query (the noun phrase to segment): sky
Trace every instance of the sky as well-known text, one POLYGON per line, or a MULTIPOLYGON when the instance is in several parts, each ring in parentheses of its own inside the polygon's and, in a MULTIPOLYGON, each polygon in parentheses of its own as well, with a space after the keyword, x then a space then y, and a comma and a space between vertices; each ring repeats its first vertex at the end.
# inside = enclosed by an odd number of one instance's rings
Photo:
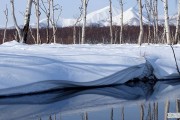
MULTIPOLYGON (((60 5, 61 7, 62 5, 62 10, 61 17, 66 18, 76 18, 79 14, 79 9, 81 2, 81 0, 55 0, 55 3, 60 5)), ((13 26, 14 24, 12 20, 11 11, 10 0, 0 0, 0 25, 1 27, 5 26, 6 18, 5 20, 4 10, 6 9, 6 5, 7 5, 8 11, 8 16, 9 20, 8 22, 8 26, 13 26)), ((23 24, 23 18, 24 20, 23 13, 25 12, 27 0, 14 0, 15 4, 16 17, 17 17, 18 24, 23 24)), ((107 6, 109 5, 109 0, 89 0, 88 9, 88 13, 92 12, 107 6)), ((177 13, 177 4, 175 1, 177 0, 169 0, 169 14, 171 15, 177 13)), ((126 10, 131 7, 138 7, 137 4, 137 0, 124 0, 124 10, 126 10)), ((35 23, 36 19, 35 17, 34 6, 33 7, 31 19, 31 23, 35 23)), ((163 3, 159 0, 159 14, 163 14, 163 3)), ((113 6, 119 8, 119 4, 118 0, 112 0, 113 6)), ((41 18, 42 19, 46 18, 43 12, 42 11, 41 18)))

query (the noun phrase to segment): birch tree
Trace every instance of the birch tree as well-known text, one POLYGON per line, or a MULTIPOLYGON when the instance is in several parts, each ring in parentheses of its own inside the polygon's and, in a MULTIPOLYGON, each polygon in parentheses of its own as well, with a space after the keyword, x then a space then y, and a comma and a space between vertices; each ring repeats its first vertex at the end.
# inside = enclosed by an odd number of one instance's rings
POLYGON ((23 35, 23 39, 22 37, 23 41, 21 42, 26 43, 27 42, 27 38, 29 29, 29 25, 30 21, 31 11, 33 0, 28 0, 27 7, 26 6, 26 11, 24 21, 23 35))
POLYGON ((120 0, 120 23, 121 21, 120 30, 120 44, 122 44, 123 32, 123 0, 120 0))
POLYGON ((36 37, 37 36, 36 40, 37 38, 37 42, 35 43, 39 44, 40 43, 40 39, 39 26, 40 17, 39 4, 39 0, 35 0, 34 4, 35 2, 36 15, 36 28, 37 26, 36 30, 37 28, 37 32, 36 35, 37 33, 36 37))
POLYGON ((155 18, 156 14, 155 10, 156 6, 155 1, 157 0, 153 0, 153 5, 152 9, 153 15, 152 13, 153 17, 153 28, 154 40, 155 43, 156 39, 156 35, 157 37, 156 30, 156 16, 155 18))
POLYGON ((155 34, 154 38, 155 36, 155 41, 158 41, 159 40, 158 33, 159 32, 158 25, 159 27, 158 22, 158 0, 154 0, 154 11, 155 25, 155 34))
POLYGON ((55 9, 56 9, 54 5, 54 0, 51 0, 51 3, 52 7, 51 5, 52 11, 52 16, 51 20, 52 18, 51 22, 53 30, 53 37, 52 35, 53 39, 53 42, 56 43, 56 28, 55 15, 55 9))
POLYGON ((171 44, 170 35, 169 21, 168 8, 168 0, 163 0, 164 6, 164 10, 165 24, 165 28, 166 36, 166 40, 167 44, 171 44))
POLYGON ((109 7, 110 20, 110 43, 113 44, 113 34, 112 21, 112 2, 113 1, 109 0, 110 8, 109 7))
POLYGON ((22 40, 23 36, 22 35, 22 31, 18 25, 17 22, 15 15, 14 2, 14 0, 9 1, 11 2, 12 14, 14 24, 16 29, 18 33, 19 40, 17 41, 19 42, 20 39, 20 42, 24 42, 22 40))
POLYGON ((150 43, 151 33, 151 0, 150 1, 146 0, 145 1, 145 7, 147 12, 148 22, 148 45, 150 43))
POLYGON ((142 6, 143 8, 142 4, 142 0, 138 0, 139 9, 139 13, 140 25, 140 31, 138 40, 138 44, 141 45, 142 43, 143 36, 144 32, 143 25, 142 12, 142 6))
POLYGON ((58 4, 54 4, 54 0, 51 0, 51 4, 52 14, 52 18, 51 16, 50 20, 53 30, 53 35, 51 39, 51 42, 53 38, 53 42, 56 43, 57 41, 56 42, 57 37, 56 39, 57 25, 58 21, 60 17, 62 11, 62 7, 58 4), (57 12, 60 14, 56 15, 57 17, 55 21, 55 11, 59 11, 57 12))
POLYGON ((179 41, 178 41, 180 33, 180 0, 179 0, 178 7, 178 12, 177 21, 176 28, 175 37, 174 44, 177 44, 179 42, 180 42, 180 41, 179 41))
POLYGON ((76 33, 77 35, 76 31, 76 27, 77 25, 82 19, 81 20, 83 10, 82 5, 79 7, 80 13, 80 14, 78 18, 77 18, 75 23, 73 27, 73 44, 76 44, 76 40, 77 42, 76 37, 76 33))
POLYGON ((83 20, 82 29, 82 33, 81 44, 84 44, 85 42, 85 36, 86 32, 85 34, 86 21, 87 11, 87 7, 89 0, 81 0, 81 1, 83 4, 83 20))
POLYGON ((44 12, 47 18, 46 18, 47 19, 47 27, 46 27, 46 38, 47 40, 46 40, 46 43, 50 43, 50 35, 49 35, 49 32, 50 30, 49 30, 49 26, 50 26, 50 14, 51 14, 51 11, 50 10, 51 10, 51 0, 48 0, 46 1, 47 2, 47 8, 44 1, 43 0, 41 0, 42 6, 40 6, 41 9, 44 12), (42 6, 43 6, 43 7, 42 6))
POLYGON ((4 31, 3 44, 5 42, 6 38, 7 25, 8 21, 8 9, 6 4, 6 8, 4 12, 6 19, 5 27, 4 31))

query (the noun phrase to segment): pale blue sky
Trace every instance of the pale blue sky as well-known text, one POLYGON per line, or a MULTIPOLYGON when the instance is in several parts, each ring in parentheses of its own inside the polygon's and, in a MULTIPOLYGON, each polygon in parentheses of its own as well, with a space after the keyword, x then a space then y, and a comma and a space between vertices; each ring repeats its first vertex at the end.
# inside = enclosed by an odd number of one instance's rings
MULTIPOLYGON (((55 0, 55 2, 61 5, 63 9, 61 17, 68 18, 72 18, 78 15, 79 14, 79 10, 80 2, 82 0, 55 0)), ((11 13, 10 0, 0 0, 0 26, 4 26, 5 24, 5 17, 4 12, 6 4, 9 10, 9 20, 8 24, 9 26, 13 25, 12 16, 11 18, 11 13)), ((23 24, 23 15, 20 13, 25 11, 26 5, 27 0, 14 0, 15 2, 15 8, 17 19, 19 24, 23 24)), ((104 7, 108 6, 109 2, 109 0, 90 0, 89 2, 88 9, 88 13, 99 9, 104 7)), ((177 0, 169 0, 169 13, 172 14, 176 13, 177 11, 177 4, 175 1, 177 0)), ((131 7, 136 6, 137 6, 137 0, 124 0, 124 8, 125 10, 131 7)), ((159 2, 159 13, 162 14, 163 14, 163 8, 162 10, 163 3, 161 2, 159 2)), ((115 7, 119 7, 119 5, 118 0, 112 0, 114 8, 115 7)), ((31 23, 35 23, 35 13, 33 10, 32 14, 31 23)), ((45 16, 42 12, 41 19, 45 18, 45 16)), ((33 8, 34 10, 34 7, 33 8)))

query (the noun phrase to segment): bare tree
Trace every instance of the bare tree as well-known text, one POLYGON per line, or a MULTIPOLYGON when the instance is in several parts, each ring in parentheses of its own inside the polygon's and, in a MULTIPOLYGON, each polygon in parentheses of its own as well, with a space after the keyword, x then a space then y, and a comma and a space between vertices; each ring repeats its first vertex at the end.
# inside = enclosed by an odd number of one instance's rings
POLYGON ((140 26, 140 31, 138 40, 138 44, 141 45, 142 43, 143 36, 144 32, 143 25, 142 12, 142 6, 143 8, 142 4, 142 0, 138 0, 139 10, 140 26))
POLYGON ((171 40, 170 35, 169 21, 168 8, 168 0, 163 0, 164 6, 164 10, 165 24, 165 28, 166 36, 166 40, 167 44, 171 44, 171 42, 170 38, 171 40))
MULTIPOLYGON (((14 0, 9 1, 11 2, 12 12, 13 21, 16 29, 18 32, 18 36, 20 40, 20 42, 23 42, 22 39, 23 38, 22 31, 18 25, 17 22, 15 15, 14 2, 14 0)), ((19 42, 19 41, 18 40, 18 42, 19 42)))
POLYGON ((178 12, 177 21, 176 28, 175 37, 174 44, 178 44, 176 43, 180 42, 179 40, 178 42, 178 38, 180 34, 180 0, 179 0, 178 7, 178 12))
POLYGON ((145 7, 147 12, 148 22, 148 45, 150 43, 151 35, 151 13, 152 9, 151 11, 152 5, 151 7, 152 3, 152 0, 145 0, 145 7))
POLYGON ((53 42, 56 43, 56 28, 55 17, 54 13, 55 14, 54 4, 54 0, 51 0, 52 10, 52 18, 51 22, 53 30, 53 42))
POLYGON ((35 43, 39 44, 40 42, 40 37, 39 28, 40 14, 41 14, 39 10, 39 0, 36 0, 35 2, 34 0, 36 12, 36 17, 37 25, 36 23, 37 27, 37 42, 35 43))
POLYGON ((83 19, 82 32, 81 44, 84 44, 85 42, 85 31, 86 21, 87 11, 87 7, 89 0, 81 0, 83 4, 83 19))
POLYGON ((59 4, 54 5, 56 4, 54 4, 54 0, 50 0, 51 2, 52 16, 50 19, 50 21, 52 25, 53 30, 53 34, 52 38, 54 43, 56 43, 56 35, 57 27, 57 23, 60 17, 62 9, 59 4), (56 21, 55 19, 55 11, 58 11, 56 10, 60 10, 58 16, 56 21))
POLYGON ((120 23, 121 21, 120 30, 120 44, 122 44, 123 32, 123 0, 120 0, 120 23))
POLYGON ((31 11, 33 0, 28 0, 27 7, 26 6, 26 11, 24 21, 23 35, 22 41, 23 40, 22 42, 25 43, 27 42, 27 38, 29 29, 29 25, 30 21, 31 11))
POLYGON ((78 18, 77 18, 75 23, 73 27, 73 44, 76 44, 76 40, 77 42, 76 37, 76 28, 77 24, 83 19, 81 19, 83 11, 82 4, 79 8, 80 12, 80 14, 78 18))
POLYGON ((46 2, 44 2, 43 0, 41 0, 42 6, 40 6, 41 9, 45 14, 47 18, 47 27, 46 27, 46 35, 48 35, 46 37, 47 40, 46 40, 46 43, 50 43, 50 35, 49 35, 49 32, 50 30, 49 30, 49 26, 50 26, 50 13, 52 12, 50 10, 51 10, 51 0, 46 0, 46 2), (48 4, 48 7, 46 7, 45 3, 47 3, 48 4), (42 6, 43 6, 43 7, 42 6))
POLYGON ((8 21, 8 9, 6 4, 6 8, 4 12, 4 13, 6 17, 6 20, 4 32, 3 43, 5 42, 6 38, 7 25, 8 21))
POLYGON ((118 27, 115 26, 114 29, 114 44, 118 43, 117 42, 118 32, 119 32, 118 27))
POLYGON ((110 43, 113 44, 113 34, 112 21, 112 2, 113 1, 109 0, 110 8, 109 7, 110 20, 110 39, 111 39, 110 43))
POLYGON ((159 27, 158 22, 158 0, 154 0, 154 15, 153 13, 155 20, 155 34, 154 38, 155 36, 155 41, 158 41, 159 39, 158 34, 159 32, 158 25, 159 27))
POLYGON ((33 39, 35 44, 37 43, 37 42, 34 35, 33 36, 33 32, 31 28, 29 29, 30 31, 30 33, 33 39))

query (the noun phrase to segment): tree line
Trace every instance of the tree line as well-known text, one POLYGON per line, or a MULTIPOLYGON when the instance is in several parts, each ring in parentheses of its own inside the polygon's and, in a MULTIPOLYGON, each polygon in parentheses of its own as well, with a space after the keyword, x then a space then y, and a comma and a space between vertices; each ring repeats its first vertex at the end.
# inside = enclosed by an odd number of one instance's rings
MULTIPOLYGON (((57 27, 57 23, 59 19, 61 14, 62 8, 59 4, 54 4, 54 0, 27 0, 27 5, 26 10, 24 16, 24 24, 23 28, 20 28, 17 23, 15 12, 14 4, 15 0, 10 0, 12 10, 11 12, 15 27, 15 34, 16 38, 15 39, 22 43, 33 43, 32 40, 37 44, 46 43, 69 43, 74 44, 79 43, 77 44, 94 43, 104 43, 115 44, 128 43, 129 39, 133 40, 140 45, 145 42, 148 43, 158 43, 175 44, 180 43, 179 34, 180 36, 180 0, 179 0, 178 9, 177 21, 176 26, 170 26, 169 23, 168 4, 168 0, 161 0, 164 7, 164 25, 162 26, 158 24, 158 0, 137 0, 139 12, 139 26, 129 26, 123 24, 123 11, 126 0, 119 0, 120 10, 120 26, 113 26, 112 13, 112 0, 109 0, 109 27, 88 26, 87 28, 86 23, 87 9, 89 0, 81 0, 81 4, 79 7, 79 15, 76 21, 72 27, 60 28, 57 27), (32 29, 29 25, 30 24, 31 10, 33 9, 33 5, 36 12, 36 28, 32 29), (40 29, 40 17, 43 11, 47 19, 47 25, 46 29, 40 29), (143 23, 142 10, 144 7, 146 11, 148 18, 148 25, 144 25, 143 23), (69 32, 66 37, 68 37, 68 42, 63 41, 65 38, 58 35, 63 35, 66 33, 62 30, 67 30, 68 28, 69 32), (131 34, 127 35, 128 31, 133 31, 131 27, 138 30, 131 34), (96 37, 96 33, 92 34, 94 30, 98 33, 100 31, 104 31, 96 37), (58 11, 59 14, 55 16, 55 11, 58 11), (89 38, 88 36, 91 32, 91 36, 89 38), (40 32, 44 31, 45 33, 40 32), (91 39, 94 38, 94 40, 91 39), (35 34, 36 31, 36 36, 35 34), (137 37, 138 34, 138 39, 137 37)), ((7 6, 4 12, 6 19, 6 24, 5 28, 3 32, 3 39, 2 43, 6 41, 8 37, 11 30, 7 30, 8 16, 8 11, 7 6)), ((2 32, 1 35, 2 37, 2 32)), ((135 42, 130 42, 133 43, 135 42)))
MULTIPOLYGON (((88 26, 90 27, 86 27, 86 39, 85 44, 111 44, 110 34, 110 30, 108 26, 104 27, 94 26, 88 26)), ((113 44, 125 44, 123 43, 137 44, 139 35, 139 26, 130 26, 126 25, 123 29, 123 39, 120 41, 121 36, 119 35, 121 28, 120 26, 113 26, 113 44)), ((57 31, 56 38, 56 43, 65 44, 81 44, 81 40, 82 28, 79 26, 75 27, 76 31, 76 35, 74 36, 74 26, 70 27, 57 28, 56 33, 57 31), (75 36, 75 40, 74 42, 74 38, 75 36)), ((164 28, 165 27, 161 26, 158 27, 159 31, 159 38, 160 39, 156 40, 156 36, 153 35, 153 31, 151 31, 151 35, 149 38, 149 30, 148 25, 145 25, 143 26, 144 32, 142 43, 149 43, 156 44, 160 43, 165 44, 166 42, 164 38, 163 39, 164 33, 164 28)), ((46 28, 43 28, 39 30, 39 34, 40 36, 38 42, 37 41, 37 29, 35 28, 31 28, 28 34, 29 34, 27 38, 27 44, 40 44, 47 43, 47 35, 46 28)), ((7 29, 6 41, 17 40, 19 39, 18 36, 16 29, 7 29)), ((3 43, 4 31, 2 28, 0 31, 0 44, 3 43)), ((170 26, 171 32, 171 37, 173 38, 176 28, 175 26, 170 26)), ((49 30, 49 35, 52 36, 53 36, 53 30, 51 27, 49 30)), ((51 36, 50 41, 50 43, 54 43, 54 41, 51 36)), ((153 29, 153 26, 151 26, 151 29, 153 29)))

